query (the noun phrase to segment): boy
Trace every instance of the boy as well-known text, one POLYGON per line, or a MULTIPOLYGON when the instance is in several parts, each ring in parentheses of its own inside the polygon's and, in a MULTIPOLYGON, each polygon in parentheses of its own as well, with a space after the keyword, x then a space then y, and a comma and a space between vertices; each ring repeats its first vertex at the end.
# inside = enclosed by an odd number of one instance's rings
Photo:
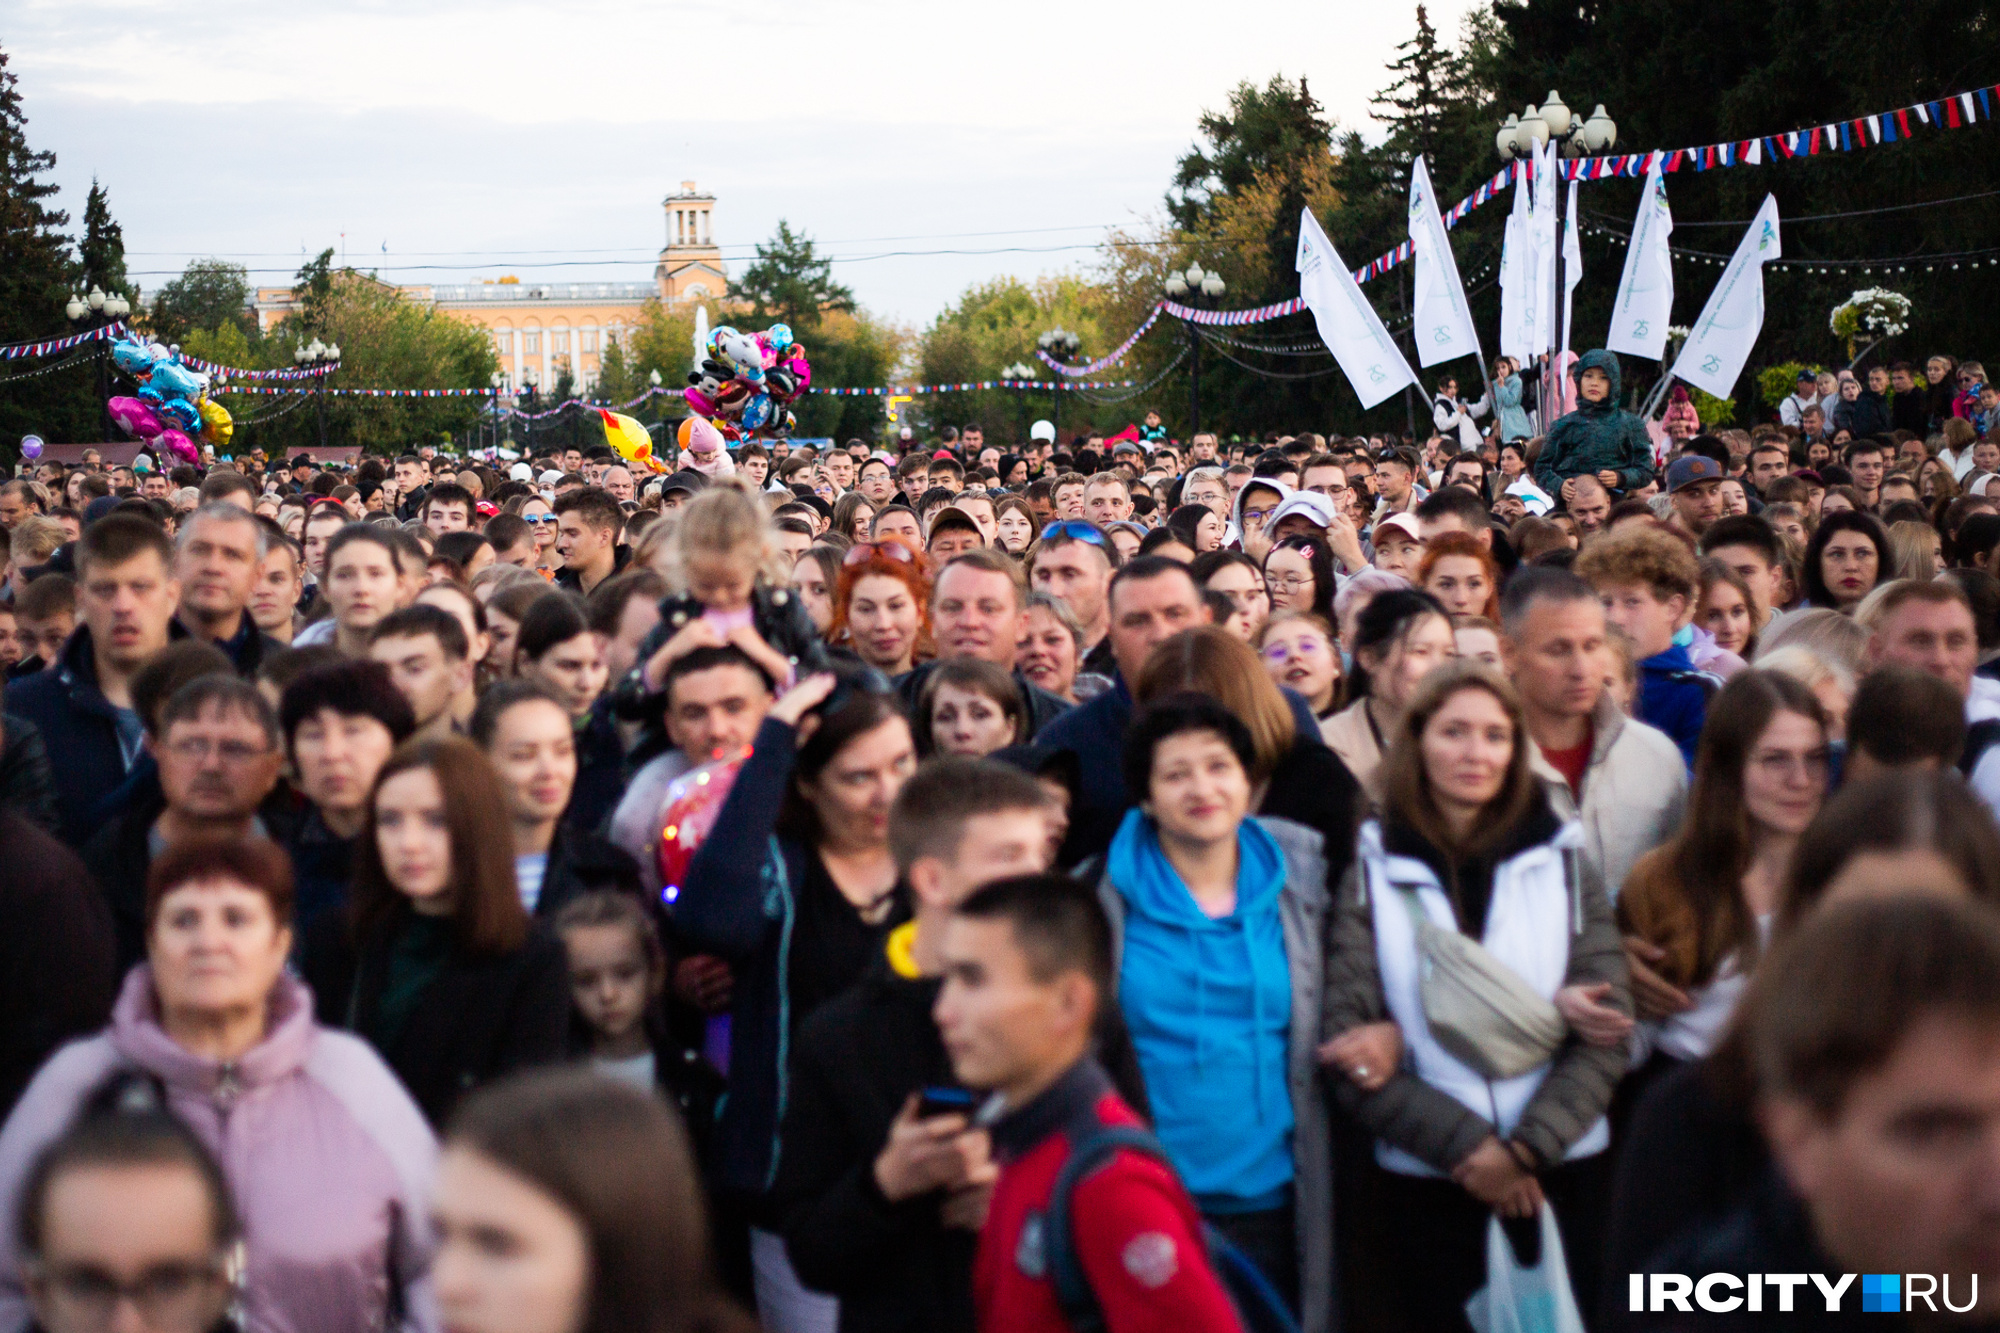
POLYGON ((62 574, 45 574, 28 585, 14 602, 20 656, 7 673, 10 679, 42 670, 56 661, 76 622, 76 584, 70 577, 62 574))
POLYGON ((1628 635, 1641 677, 1636 716, 1672 737, 1692 772, 1708 699, 1720 681, 1694 667, 1685 645, 1692 637, 1683 634, 1693 614, 1700 566, 1686 542, 1662 527, 1632 523, 1588 544, 1575 561, 1575 572, 1591 583, 1605 606, 1607 620, 1628 635))
POLYGON ((438 607, 418 604, 395 611, 379 620, 368 633, 369 657, 387 667, 396 686, 409 702, 416 717, 416 736, 422 740, 463 734, 478 699, 474 687, 475 664, 470 660, 470 646, 463 625, 456 617, 438 607))
POLYGON ((1585 353, 1569 371, 1577 383, 1578 408, 1553 423, 1535 467, 1535 479, 1543 490, 1567 503, 1571 497, 1566 483, 1580 475, 1594 475, 1609 490, 1630 492, 1646 485, 1654 476, 1651 441, 1639 416, 1619 409, 1620 371, 1616 355, 1601 349, 1585 353))
MULTIPOLYGON (((946 924, 940 947, 944 984, 933 1012, 956 1076, 962 1084, 993 1094, 980 1114, 1000 1166, 974 1266, 973 1291, 979 1327, 1033 1333, 1071 1329, 1050 1276, 1051 1239, 1043 1230, 1054 1183, 1074 1143, 1107 1127, 1140 1124, 1091 1054, 1098 1014, 1111 992, 1110 926, 1091 892, 1060 876, 1038 875, 1002 880, 980 889, 959 905, 946 924)), ((1169 1167, 1145 1153, 1122 1147, 1078 1183, 1071 1197, 1070 1246, 1109 1333, 1172 1329, 1180 1333, 1233 1333, 1241 1327, 1231 1302, 1210 1266, 1197 1210, 1169 1167)))

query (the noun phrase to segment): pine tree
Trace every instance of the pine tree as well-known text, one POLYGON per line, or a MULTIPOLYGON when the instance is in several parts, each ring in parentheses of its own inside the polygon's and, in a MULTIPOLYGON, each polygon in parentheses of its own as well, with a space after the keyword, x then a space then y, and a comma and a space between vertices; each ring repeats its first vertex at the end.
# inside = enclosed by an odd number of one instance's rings
POLYGON ((1377 117, 1390 126, 1390 139, 1408 157, 1420 152, 1434 171, 1439 142, 1455 87, 1461 86, 1461 62, 1449 47, 1441 45, 1423 4, 1416 8, 1417 31, 1413 37, 1395 48, 1401 54, 1386 67, 1395 78, 1388 86, 1370 98, 1371 105, 1383 109, 1377 117))
POLYGON ((68 238, 63 233, 70 216, 46 203, 57 194, 59 187, 41 178, 55 167, 55 153, 30 148, 17 77, 9 69, 6 53, 0 49, 0 342, 59 335, 67 330, 63 312, 71 263, 68 238))
POLYGON ((750 302, 757 320, 774 319, 788 323, 801 338, 818 327, 823 314, 830 311, 854 312, 855 302, 852 290, 831 278, 831 260, 820 257, 811 238, 803 232, 794 233, 782 218, 770 243, 756 245, 757 258, 730 287, 730 297, 750 302))
POLYGON ((131 301, 138 293, 127 280, 122 227, 111 215, 106 190, 93 178, 84 212, 85 234, 80 247, 82 272, 78 282, 83 291, 95 286, 109 293, 117 292, 131 301))

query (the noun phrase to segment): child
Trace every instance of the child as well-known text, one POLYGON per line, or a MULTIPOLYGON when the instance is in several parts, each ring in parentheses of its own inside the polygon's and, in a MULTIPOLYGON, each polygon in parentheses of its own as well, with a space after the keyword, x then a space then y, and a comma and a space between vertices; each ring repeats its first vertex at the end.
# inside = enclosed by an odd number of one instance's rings
POLYGON ((1616 355, 1601 349, 1586 353, 1570 369, 1578 389, 1578 409, 1557 420, 1550 429, 1534 469, 1534 478, 1543 490, 1567 504, 1571 498, 1563 484, 1579 475, 1595 475, 1608 490, 1631 492, 1647 484, 1654 476, 1651 439, 1638 415, 1619 409, 1620 371, 1616 355))
POLYGON ((662 684, 667 664, 695 648, 734 645, 751 657, 783 690, 793 681, 829 665, 806 605, 788 589, 789 570, 778 571, 771 524, 760 499, 742 482, 726 478, 702 491, 679 510, 676 527, 661 549, 660 572, 672 590, 659 604, 660 622, 639 647, 636 666, 615 688, 612 704, 621 717, 643 723, 640 737, 628 759, 637 767, 669 747, 664 729, 662 684))
POLYGON ((1719 685, 1718 678, 1696 669, 1685 646, 1691 637, 1686 631, 1695 609, 1700 570, 1695 555, 1684 540, 1662 526, 1633 523, 1587 544, 1575 562, 1575 572, 1590 582, 1604 603, 1608 622, 1627 635, 1640 676, 1635 715, 1673 738, 1691 771, 1709 697, 1719 685))
POLYGON ((20 657, 8 670, 9 680, 38 671, 56 663, 68 638, 75 628, 76 616, 75 583, 68 575, 46 574, 32 581, 20 594, 14 602, 20 657))

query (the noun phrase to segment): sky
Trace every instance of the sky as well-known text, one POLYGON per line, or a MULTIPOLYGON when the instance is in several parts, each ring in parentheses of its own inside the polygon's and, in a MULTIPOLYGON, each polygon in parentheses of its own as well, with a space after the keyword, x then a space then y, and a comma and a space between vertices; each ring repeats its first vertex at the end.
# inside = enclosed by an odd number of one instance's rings
MULTIPOLYGON (((1338 123, 1370 130, 1368 99, 1414 25, 1414 6, 1259 0, 1245 10, 1165 0, 1146 5, 1017 0, 1005 6, 883 0, 804 0, 738 9, 673 0, 563 0, 562 4, 409 0, 280 5, 242 0, 13 0, 0 39, 19 81, 32 146, 57 152, 56 178, 76 226, 93 176, 107 187, 135 281, 151 292, 192 258, 217 255, 245 264, 254 282, 286 286, 305 255, 329 247, 397 282, 475 282, 508 274, 548 281, 647 281, 666 233, 661 199, 689 178, 717 197, 715 234, 735 272, 783 218, 812 236, 866 309, 919 328, 977 281, 1087 266, 1109 227, 1141 225, 1157 215, 1176 160, 1239 81, 1302 76, 1338 123)), ((1428 9, 1441 33, 1454 37, 1472 0, 1443 0, 1428 9)))

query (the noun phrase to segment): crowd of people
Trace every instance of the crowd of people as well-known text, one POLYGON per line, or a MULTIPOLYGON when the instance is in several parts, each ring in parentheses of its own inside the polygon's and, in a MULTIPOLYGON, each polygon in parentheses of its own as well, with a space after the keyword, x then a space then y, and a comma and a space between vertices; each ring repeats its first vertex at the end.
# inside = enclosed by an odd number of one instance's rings
POLYGON ((1743 1320, 1630 1281, 1642 1274, 1937 1273, 2000 1319, 2000 491, 2000 403, 1976 362, 1801 379, 1774 424, 1704 432, 1679 394, 1658 426, 1624 410, 1617 358, 1592 351, 1568 370, 1574 407, 1535 432, 1520 367, 1504 359, 1480 404, 1440 384, 1432 436, 1170 441, 1156 414, 1118 436, 989 443, 977 426, 874 444, 756 440, 698 468, 639 477, 607 447, 455 461, 431 448, 340 467, 245 454, 197 468, 45 462, 0 485, 5 748, 0 750, 0 1328, 576 1333, 762 1328, 775 1332, 1256 1328, 1263 1306, 1306 1329, 1458 1329, 1497 1264, 1549 1273, 1586 1328, 1743 1320))

